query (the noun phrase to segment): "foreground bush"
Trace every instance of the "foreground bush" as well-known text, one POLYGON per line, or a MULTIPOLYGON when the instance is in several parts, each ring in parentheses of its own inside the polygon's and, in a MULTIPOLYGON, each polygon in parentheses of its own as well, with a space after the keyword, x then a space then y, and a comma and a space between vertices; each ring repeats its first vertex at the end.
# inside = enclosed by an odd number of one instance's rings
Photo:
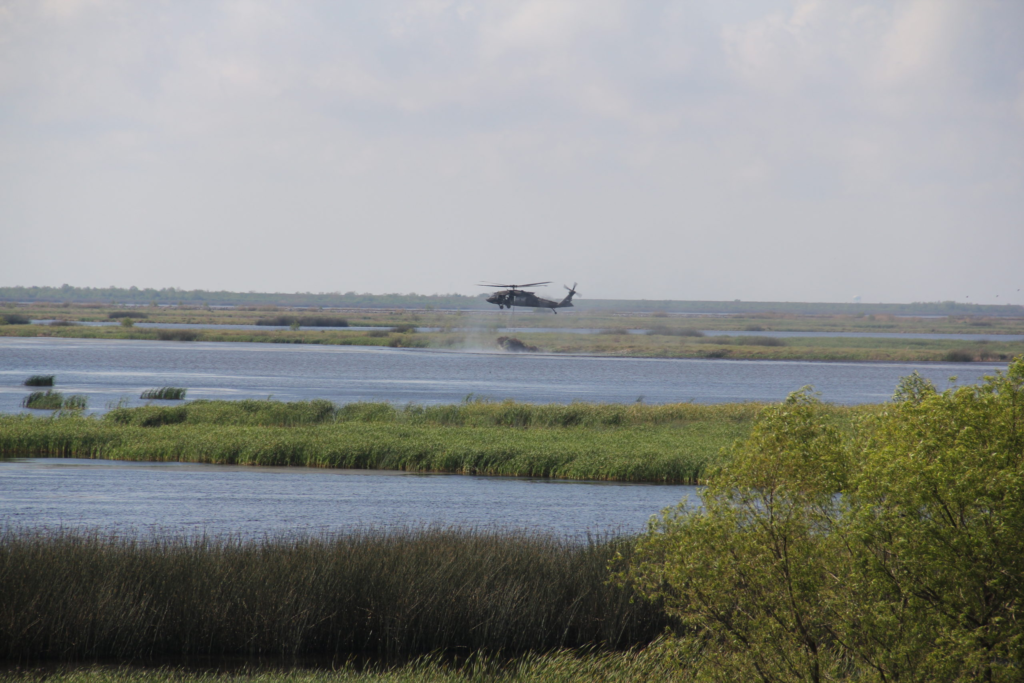
POLYGON ((0 660, 112 658, 123 661, 172 656, 329 657, 344 662, 349 655, 404 658, 430 653, 464 655, 481 650, 506 655, 568 647, 626 648, 651 642, 669 623, 659 608, 633 599, 631 590, 609 584, 609 563, 617 553, 630 556, 630 541, 577 543, 539 534, 430 529, 417 531, 365 532, 338 536, 250 541, 197 538, 140 540, 91 535, 1 532, 0 542, 0 660))
POLYGON ((864 681, 1019 681, 1024 660, 1024 419, 1024 358, 1016 359, 1006 374, 989 379, 985 385, 939 392, 916 375, 904 380, 887 409, 863 421, 852 438, 845 438, 823 420, 823 406, 803 393, 792 396, 785 404, 765 410, 750 435, 702 496, 704 514, 669 510, 641 541, 637 563, 625 577, 649 597, 664 600, 670 613, 680 619, 687 635, 676 640, 676 659, 693 680, 815 681, 845 679, 864 681))

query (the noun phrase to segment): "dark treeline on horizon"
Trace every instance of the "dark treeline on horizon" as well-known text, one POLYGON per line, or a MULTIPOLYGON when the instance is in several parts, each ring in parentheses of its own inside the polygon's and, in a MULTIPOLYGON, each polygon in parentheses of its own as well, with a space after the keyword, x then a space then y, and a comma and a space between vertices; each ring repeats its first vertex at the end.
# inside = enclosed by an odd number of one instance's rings
MULTIPOLYGON (((107 287, 103 288, 76 287, 65 284, 60 287, 0 287, 0 301, 23 303, 73 303, 151 305, 270 306, 340 308, 388 308, 490 310, 495 308, 484 300, 486 293, 475 296, 456 294, 376 294, 349 292, 317 293, 306 292, 284 293, 212 291, 200 290, 107 287)), ((873 303, 702 301, 630 299, 587 299, 573 302, 579 311, 599 311, 750 314, 769 313, 820 315, 929 315, 1024 316, 1024 305, 988 305, 961 303, 952 301, 891 304, 873 303)))

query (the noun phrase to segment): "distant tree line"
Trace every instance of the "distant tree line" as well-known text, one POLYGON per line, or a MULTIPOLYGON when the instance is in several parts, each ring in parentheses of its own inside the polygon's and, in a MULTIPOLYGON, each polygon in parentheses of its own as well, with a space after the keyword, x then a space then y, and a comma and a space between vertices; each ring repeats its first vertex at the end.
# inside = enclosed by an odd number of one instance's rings
MULTIPOLYGON (((495 307, 485 302, 486 292, 473 296, 458 294, 376 294, 349 292, 317 293, 306 292, 286 293, 212 291, 168 288, 109 287, 105 288, 75 287, 66 284, 60 287, 0 287, 0 301, 32 303, 39 302, 156 305, 265 306, 269 305, 293 307, 444 309, 489 310, 495 307)), ((687 301, 681 300, 587 299, 574 301, 576 309, 587 311, 609 310, 632 312, 753 314, 770 313, 821 315, 917 315, 1024 316, 1024 305, 985 305, 961 303, 950 301, 895 304, 796 302, 687 301)))

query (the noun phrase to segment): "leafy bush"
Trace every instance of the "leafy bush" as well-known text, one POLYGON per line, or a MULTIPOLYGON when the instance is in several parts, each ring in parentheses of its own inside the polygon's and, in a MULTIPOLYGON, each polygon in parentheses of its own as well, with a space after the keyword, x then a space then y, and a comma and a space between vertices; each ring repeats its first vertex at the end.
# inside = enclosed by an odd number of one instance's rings
POLYGON ((943 356, 942 360, 946 362, 953 362, 957 363, 972 362, 975 358, 973 353, 965 350, 953 350, 948 352, 943 356))
POLYGON ((0 320, 4 324, 13 325, 30 324, 31 320, 26 316, 19 314, 9 313, 0 315, 0 320))
POLYGON ((32 375, 23 382, 24 386, 31 386, 35 387, 40 386, 54 386, 55 375, 32 375))
POLYGON ((664 600, 669 613, 683 622, 675 652, 688 680, 1018 681, 1024 646, 1020 624, 1024 614, 1024 382, 1024 357, 1019 357, 1004 375, 987 378, 984 385, 939 391, 915 374, 902 381, 891 405, 858 425, 852 438, 844 438, 829 418, 828 408, 801 391, 762 413, 748 440, 735 448, 702 496, 702 512, 678 508, 666 511, 641 541, 635 565, 622 576, 649 598, 664 600))

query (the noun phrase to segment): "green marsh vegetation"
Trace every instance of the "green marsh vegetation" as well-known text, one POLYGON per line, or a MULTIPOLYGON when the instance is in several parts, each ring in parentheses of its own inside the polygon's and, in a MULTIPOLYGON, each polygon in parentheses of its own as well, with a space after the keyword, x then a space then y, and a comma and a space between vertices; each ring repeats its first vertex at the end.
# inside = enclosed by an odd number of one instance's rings
MULTIPOLYGON (((679 316, 649 312, 617 312, 613 310, 588 311, 581 307, 557 316, 516 310, 515 327, 617 328, 645 330, 660 326, 668 330, 682 329, 732 331, 879 332, 1024 334, 1024 317, 951 314, 939 317, 906 317, 876 314, 850 314, 818 315, 781 312, 679 316)), ((509 317, 493 311, 470 311, 351 309, 326 310, 272 306, 247 306, 225 309, 210 309, 192 305, 146 307, 147 320, 157 323, 255 324, 260 318, 269 318, 279 314, 298 319, 302 327, 316 327, 312 320, 318 317, 342 317, 351 325, 388 327, 405 324, 444 328, 458 327, 485 328, 506 323, 509 317)), ((51 319, 57 316, 82 322, 110 320, 109 314, 121 312, 142 313, 138 309, 96 304, 40 303, 16 306, 15 311, 27 319, 51 319)))
POLYGON ((633 683, 637 681, 674 681, 676 672, 669 661, 659 655, 657 646, 632 651, 612 652, 587 648, 580 650, 563 650, 541 654, 529 653, 511 660, 506 657, 475 654, 460 662, 434 655, 417 658, 405 664, 342 665, 325 668, 289 667, 285 665, 253 665, 240 669, 212 672, 209 667, 157 668, 96 666, 39 667, 0 673, 2 683, 200 683, 509 683, 521 681, 561 683, 633 683))
POLYGON ((652 643, 672 621, 656 604, 635 599, 632 588, 610 582, 611 564, 630 561, 633 543, 627 538, 568 540, 537 533, 436 528, 358 531, 336 535, 243 539, 117 537, 93 533, 15 531, 0 529, 0 660, 133 661, 206 657, 281 658, 316 657, 342 664, 353 655, 397 662, 428 654, 465 657, 474 653, 499 653, 503 657, 568 648, 626 649, 652 643))
POLYGON ((703 513, 669 509, 639 541, 632 564, 618 578, 663 605, 681 624, 670 646, 681 677, 695 681, 750 680, 781 681, 1018 681, 1024 656, 1024 390, 1024 357, 1018 357, 1004 373, 979 386, 939 391, 915 374, 901 381, 892 403, 860 420, 846 435, 826 420, 828 408, 802 392, 761 413, 748 439, 733 449, 702 495, 703 513))
POLYGON ((275 326, 288 327, 297 324, 301 327, 348 327, 349 323, 346 318, 333 316, 311 315, 279 315, 256 319, 255 324, 261 326, 275 326))
MULTIPOLYGON (((258 541, 195 539, 141 540, 72 533, 0 532, 0 581, 13 588, 0 594, 0 656, 16 660, 24 652, 48 659, 138 661, 166 652, 240 656, 365 655, 379 664, 327 674, 288 670, 273 677, 364 676, 360 680, 521 680, 854 681, 1018 681, 1024 654, 1024 355, 982 385, 939 391, 915 374, 902 380, 890 404, 849 409, 822 404, 804 390, 778 405, 692 406, 537 406, 467 402, 461 405, 399 408, 385 404, 202 402, 171 408, 122 409, 103 421, 55 419, 50 424, 115 423, 153 432, 178 425, 289 425, 293 429, 335 424, 499 430, 512 435, 558 430, 572 435, 676 427, 707 417, 746 424, 745 434, 707 468, 701 507, 667 509, 645 535, 573 543, 536 534, 436 529, 258 541), (423 653, 430 657, 385 668, 423 653)), ((124 681, 192 673, 123 671, 124 681)), ((21 418, 0 423, 0 438, 17 425, 47 422, 21 418)), ((85 669, 66 676, 100 676, 85 669)))
MULTIPOLYGON (((1024 341, 980 341, 879 338, 794 337, 781 340, 772 337, 722 336, 695 337, 672 335, 543 333, 523 331, 516 334, 523 343, 548 353, 566 353, 628 357, 689 358, 724 357, 738 359, 850 361, 871 361, 1004 362, 1024 351, 1024 341), (950 361, 952 357, 966 360, 950 361)), ((253 331, 247 330, 228 330, 146 329, 115 327, 86 327, 56 328, 40 325, 0 327, 0 336, 45 336, 79 338, 185 341, 387 346, 399 348, 462 348, 471 341, 497 350, 498 331, 488 331, 475 337, 462 333, 392 332, 385 328, 370 331, 310 329, 253 331)))
POLYGON ((40 387, 45 386, 54 387, 55 375, 32 375, 25 380, 23 384, 25 386, 40 387))
POLYGON ((165 386, 159 388, 146 390, 140 395, 140 399, 145 400, 184 400, 188 389, 176 387, 165 386))
MULTIPOLYGON (((1024 343, 1009 341, 974 342, 888 338, 790 338, 780 341, 768 336, 755 340, 745 336, 702 336, 702 330, 732 331, 881 332, 1024 334, 1024 318, 951 315, 939 318, 904 318, 891 315, 803 315, 792 313, 771 313, 701 316, 574 310, 568 315, 556 316, 526 312, 516 315, 516 327, 592 328, 609 332, 598 336, 553 332, 518 332, 519 340, 544 352, 641 357, 848 361, 935 361, 939 362, 1004 361, 1024 351, 1024 343), (629 330, 646 331, 650 334, 628 334, 629 330)), ((297 330, 174 330, 82 327, 66 329, 30 325, 0 326, 0 335, 96 338, 357 345, 458 349, 467 345, 499 348, 496 340, 508 318, 492 312, 416 310, 349 310, 343 318, 320 311, 266 306, 216 310, 195 306, 148 307, 146 314, 151 322, 207 324, 299 323, 297 330), (342 320, 351 325, 380 327, 372 332, 315 329, 320 325, 340 326, 342 320), (440 328, 440 332, 412 334, 417 326, 440 328), (459 332, 455 328, 480 332, 459 332)), ((85 321, 125 319, 121 314, 142 312, 92 304, 35 304, 18 308, 24 318, 52 318, 58 310, 61 318, 85 321)))
POLYGON ((87 398, 82 395, 73 395, 65 396, 59 391, 48 390, 31 392, 22 402, 22 406, 29 409, 78 411, 83 410, 87 407, 87 398))
MULTIPOLYGON (((338 407, 328 401, 285 403, 274 401, 195 401, 177 407, 151 406, 114 409, 102 417, 65 415, 51 419, 20 415, 0 416, 0 456, 74 457, 148 461, 178 461, 223 464, 280 465, 647 482, 696 483, 718 462, 722 448, 746 436, 761 404, 700 405, 696 404, 646 405, 587 404, 541 405, 471 401, 458 405, 396 407, 385 403, 357 403, 338 407)), ((836 408, 832 419, 845 423, 865 408, 836 408)))

